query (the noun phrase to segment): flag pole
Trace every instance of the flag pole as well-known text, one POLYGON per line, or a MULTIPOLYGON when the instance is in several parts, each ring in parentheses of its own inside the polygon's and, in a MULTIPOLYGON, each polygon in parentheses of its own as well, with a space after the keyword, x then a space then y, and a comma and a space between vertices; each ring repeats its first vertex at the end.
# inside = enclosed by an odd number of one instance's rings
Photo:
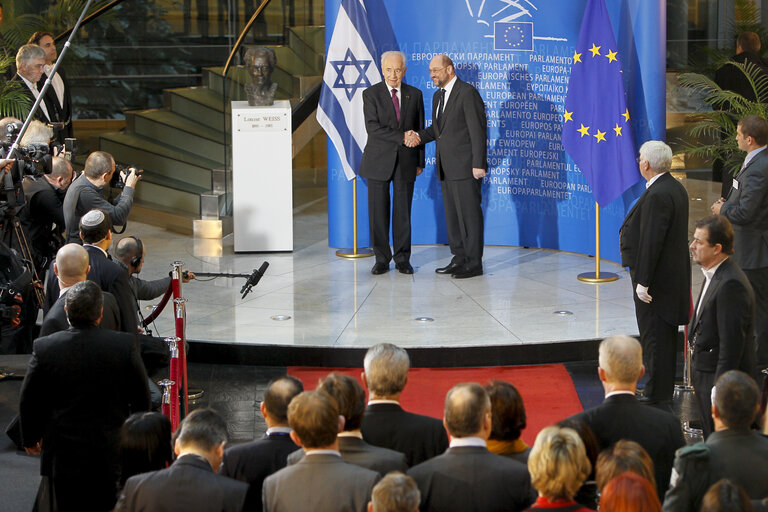
POLYGON ((618 274, 607 272, 601 274, 600 267, 600 206, 596 201, 595 205, 596 209, 596 220, 595 224, 596 236, 596 241, 595 262, 596 268, 595 272, 588 272, 577 275, 578 280, 588 283, 597 284, 599 283, 610 282, 618 280, 618 274))
POLYGON ((369 257, 373 255, 373 252, 371 248, 358 248, 357 239, 357 175, 352 180, 353 198, 352 205, 353 213, 352 217, 353 223, 353 247, 350 249, 346 248, 337 250, 336 255, 343 258, 351 259, 369 257))

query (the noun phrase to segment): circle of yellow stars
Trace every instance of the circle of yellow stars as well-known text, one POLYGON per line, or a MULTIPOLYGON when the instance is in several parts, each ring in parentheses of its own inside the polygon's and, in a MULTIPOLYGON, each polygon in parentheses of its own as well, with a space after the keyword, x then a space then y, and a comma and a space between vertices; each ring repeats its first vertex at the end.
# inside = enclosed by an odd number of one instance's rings
POLYGON ((525 38, 525 34, 521 27, 517 26, 508 26, 504 32, 503 38, 505 43, 506 43, 511 47, 518 47, 522 46, 522 44, 525 38), (511 30, 516 30, 519 35, 519 39, 516 41, 510 42, 509 38, 511 30))
MULTIPOLYGON (((593 43, 592 47, 586 51, 591 53, 592 58, 599 57, 603 57, 607 58, 609 62, 618 62, 617 56, 618 52, 609 49, 605 55, 600 53, 602 46, 598 46, 593 43)), ((596 128, 596 134, 589 134, 590 127, 580 123, 580 128, 576 130, 580 133, 582 138, 590 135, 596 139, 596 143, 605 142, 606 140, 605 136, 607 132, 596 128)), ((583 53, 579 53, 578 51, 574 51, 573 59, 573 63, 584 63, 581 59, 583 53)), ((573 117, 573 113, 566 110, 564 112, 564 124, 570 121, 574 122, 573 117)), ((613 128, 616 137, 622 136, 622 128, 617 122, 613 128)), ((625 123, 629 122, 630 116, 627 108, 624 113, 619 115, 624 118, 625 123)))

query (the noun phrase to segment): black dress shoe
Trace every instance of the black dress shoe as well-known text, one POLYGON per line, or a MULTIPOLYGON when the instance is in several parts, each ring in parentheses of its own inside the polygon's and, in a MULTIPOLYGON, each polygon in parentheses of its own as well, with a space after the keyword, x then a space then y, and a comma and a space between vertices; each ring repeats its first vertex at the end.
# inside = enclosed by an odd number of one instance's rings
POLYGON ((372 268, 370 272, 374 275, 378 275, 383 274, 389 271, 389 265, 384 263, 377 262, 372 268))
POLYGON ((439 274, 452 274, 457 271, 461 269, 463 267, 460 265, 452 262, 447 265, 447 266, 439 268, 438 268, 434 271, 439 274))
POLYGON ((405 274, 413 274, 414 272, 413 268, 410 264, 409 262, 403 262, 399 263, 396 263, 396 268, 400 273, 405 274))
POLYGON ((462 279, 469 278, 482 275, 483 273, 482 267, 478 267, 474 268, 463 268, 453 273, 452 277, 456 279, 462 279))

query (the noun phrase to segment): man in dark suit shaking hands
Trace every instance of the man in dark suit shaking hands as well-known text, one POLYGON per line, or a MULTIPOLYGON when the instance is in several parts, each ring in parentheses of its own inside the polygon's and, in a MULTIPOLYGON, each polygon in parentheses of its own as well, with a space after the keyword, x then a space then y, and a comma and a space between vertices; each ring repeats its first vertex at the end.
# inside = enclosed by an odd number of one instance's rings
POLYGON ((434 84, 438 88, 433 97, 433 121, 431 126, 410 137, 412 143, 436 141, 436 169, 442 184, 442 192, 450 247, 453 258, 447 266, 436 269, 437 274, 450 274, 455 278, 467 278, 482 275, 482 258, 484 241, 481 202, 481 183, 487 169, 487 129, 485 109, 482 98, 476 89, 456 76, 452 60, 447 55, 437 55, 430 61, 429 70, 434 84))
POLYGON ((693 260, 700 265, 705 277, 688 331, 688 344, 692 346, 693 382, 695 393, 700 409, 705 440, 714 431, 714 424, 712 419, 710 394, 716 380, 728 370, 740 370, 752 376, 755 372, 755 343, 753 335, 754 311, 754 293, 745 274, 730 257, 734 252, 734 232, 730 223, 724 216, 718 215, 697 221, 692 243, 690 247, 693 260))
POLYGON ((750 115, 740 120, 737 126, 736 139, 739 149, 748 153, 740 171, 735 177, 731 189, 726 199, 722 198, 711 206, 712 213, 722 215, 728 219, 733 226, 735 238, 734 247, 734 260, 746 275, 756 295, 755 314, 755 337, 757 341, 757 362, 759 369, 768 366, 768 151, 765 151, 768 140, 768 123, 757 115, 750 115))
POLYGON ((371 272, 376 275, 388 272, 390 260, 394 258, 397 270, 404 274, 414 274, 410 263, 411 245, 411 209, 415 178, 422 172, 424 165, 424 147, 409 147, 404 144, 406 131, 424 129, 424 111, 421 91, 402 82, 406 69, 405 55, 397 51, 389 51, 382 54, 381 65, 384 80, 366 89, 363 93, 364 115, 368 137, 360 165, 359 175, 367 179, 370 233, 376 261, 371 272), (393 188, 391 205, 392 232, 394 255, 389 244, 390 218, 390 183, 393 188))
POLYGON ((671 148, 661 141, 648 141, 640 147, 638 163, 641 174, 647 181, 646 190, 628 214, 620 230, 620 247, 623 266, 629 267, 634 293, 635 309, 646 368, 649 377, 643 400, 647 403, 661 403, 667 406, 671 403, 674 386, 678 337, 678 326, 688 324, 690 293, 690 262, 687 245, 688 227, 688 195, 683 186, 668 172, 671 168, 672 154, 671 148))

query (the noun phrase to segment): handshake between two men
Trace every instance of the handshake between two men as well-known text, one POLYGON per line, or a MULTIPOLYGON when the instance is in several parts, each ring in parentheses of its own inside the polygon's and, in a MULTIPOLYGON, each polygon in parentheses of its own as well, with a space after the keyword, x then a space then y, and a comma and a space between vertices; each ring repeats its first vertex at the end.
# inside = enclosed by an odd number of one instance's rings
POLYGON ((418 133, 413 130, 409 130, 404 133, 404 137, 403 144, 408 147, 412 148, 421 145, 421 139, 418 134, 418 133))

